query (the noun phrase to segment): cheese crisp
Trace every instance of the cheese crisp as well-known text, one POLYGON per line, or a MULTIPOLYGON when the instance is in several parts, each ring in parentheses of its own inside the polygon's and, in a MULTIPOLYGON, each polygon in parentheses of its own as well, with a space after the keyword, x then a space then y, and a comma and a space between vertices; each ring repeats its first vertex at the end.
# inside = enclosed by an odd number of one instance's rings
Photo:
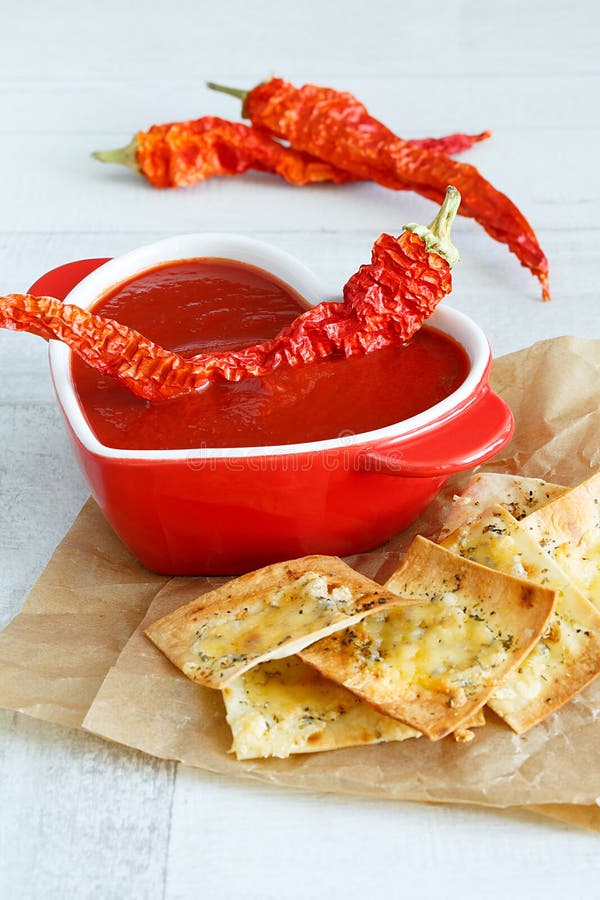
POLYGON ((516 520, 521 520, 545 504, 565 493, 569 488, 546 482, 540 479, 493 473, 482 473, 473 476, 469 481, 462 495, 455 497, 448 517, 439 535, 440 542, 448 535, 467 524, 491 506, 502 505, 516 520))
POLYGON ((474 521, 455 532, 443 541, 443 546, 464 557, 504 573, 521 577, 556 591, 555 607, 541 639, 523 661, 490 696, 487 704, 518 733, 522 733, 556 710, 581 690, 600 673, 600 614, 572 584, 566 574, 542 549, 526 528, 501 507, 496 506, 485 512, 474 521))
MULTIPOLYGON (((259 664, 230 683, 222 692, 227 712, 227 720, 233 735, 232 751, 240 759, 277 757, 285 758, 293 754, 316 752, 384 742, 399 741, 421 736, 419 732, 398 720, 385 715, 341 686, 325 678, 315 669, 305 664, 296 656, 259 664)), ((472 729, 485 725, 484 710, 480 710, 453 735, 457 742, 466 743, 475 738, 472 729)))
POLYGON ((269 566, 236 579, 194 600, 149 626, 144 632, 168 658, 192 680, 211 688, 222 688, 239 675, 261 662, 286 657, 324 636, 359 621, 365 615, 390 603, 409 603, 356 572, 336 557, 311 556, 269 566))
POLYGON ((342 687, 325 678, 317 671, 293 656, 260 664, 233 681, 223 689, 228 721, 233 735, 233 749, 238 759, 275 757, 284 758, 292 754, 314 752, 389 741, 399 741, 420 736, 419 732, 393 718, 384 715, 342 687))
POLYGON ((600 472, 591 478, 574 488, 525 519, 524 524, 528 531, 565 571, 589 600, 600 610, 600 472))
POLYGON ((540 637, 554 606, 554 591, 501 574, 461 558, 423 538, 416 537, 402 565, 384 586, 408 599, 421 601, 418 605, 382 611, 300 652, 300 658, 381 710, 437 740, 460 728, 486 701, 496 686, 521 662, 540 637))

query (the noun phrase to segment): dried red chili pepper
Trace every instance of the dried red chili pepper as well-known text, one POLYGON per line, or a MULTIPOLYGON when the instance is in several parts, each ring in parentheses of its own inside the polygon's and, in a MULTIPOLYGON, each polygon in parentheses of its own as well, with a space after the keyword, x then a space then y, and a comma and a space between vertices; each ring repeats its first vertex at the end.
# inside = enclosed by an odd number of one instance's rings
MULTIPOLYGON (((192 121, 153 126, 146 132, 139 132, 128 146, 115 150, 94 152, 93 156, 100 161, 123 164, 144 175, 153 186, 160 188, 186 186, 195 184, 215 175, 237 175, 252 169, 277 174, 293 185, 303 185, 326 181, 341 184, 358 179, 350 173, 311 155, 282 145, 266 133, 243 123, 234 123, 215 117, 204 117, 192 121)), ((457 153, 490 136, 490 131, 477 135, 455 134, 438 139, 430 138, 411 141, 414 146, 427 148, 436 152, 457 153)))
POLYGON ((0 326, 14 331, 26 331, 40 336, 47 340, 56 339, 65 343, 87 363, 101 372, 114 378, 137 396, 153 401, 168 399, 196 389, 206 383, 206 375, 203 371, 197 381, 185 367, 185 360, 177 354, 164 349, 127 326, 50 297, 13 294, 0 298, 0 326))
POLYGON ((288 141, 295 148, 312 154, 360 178, 374 181, 386 187, 398 190, 412 190, 439 203, 447 184, 454 184, 462 194, 461 214, 476 219, 492 237, 505 244, 541 282, 544 300, 550 299, 547 260, 529 223, 508 197, 498 191, 472 166, 410 144, 397 136, 370 115, 365 107, 351 94, 312 85, 297 88, 281 79, 274 78, 248 92, 209 83, 209 87, 238 96, 243 102, 243 113, 254 125, 288 141))
POLYGON ((268 374, 283 364, 293 366, 332 356, 349 358, 409 341, 452 288, 451 268, 460 257, 450 240, 450 230, 461 200, 459 191, 448 186, 443 204, 430 226, 408 225, 398 239, 383 233, 373 244, 371 264, 361 266, 345 285, 342 302, 323 302, 300 316, 271 341, 244 350, 217 354, 214 362, 211 355, 193 357, 195 361, 201 361, 210 373, 214 364, 229 381, 237 381, 248 375, 260 376, 268 374))
POLYGON ((430 227, 409 225, 398 239, 383 233, 374 244, 371 263, 360 267, 344 287, 343 302, 323 302, 302 314, 272 340, 243 350, 200 354, 188 359, 161 347, 127 326, 49 297, 14 295, 0 298, 0 327, 34 333, 44 338, 61 340, 93 367, 117 380, 137 396, 153 401, 169 399, 199 390, 210 380, 240 381, 243 377, 268 375, 282 365, 295 366, 331 356, 350 357, 408 341, 451 289, 450 269, 459 256, 450 241, 450 228, 460 202, 460 192, 449 186, 443 205, 430 227))
POLYGON ((487 130, 477 134, 455 133, 437 138, 409 139, 408 143, 414 147, 452 156, 468 150, 475 144, 490 138, 492 134, 491 130, 487 130))
POLYGON ((344 183, 355 180, 354 176, 307 154, 284 146, 265 133, 242 123, 234 123, 214 117, 205 117, 194 121, 153 126, 146 132, 139 132, 127 147, 110 151, 97 151, 92 155, 101 161, 121 163, 144 175, 153 186, 160 188, 177 187, 195 184, 215 175, 239 175, 251 169, 277 174, 293 185, 303 185, 325 181, 344 183))

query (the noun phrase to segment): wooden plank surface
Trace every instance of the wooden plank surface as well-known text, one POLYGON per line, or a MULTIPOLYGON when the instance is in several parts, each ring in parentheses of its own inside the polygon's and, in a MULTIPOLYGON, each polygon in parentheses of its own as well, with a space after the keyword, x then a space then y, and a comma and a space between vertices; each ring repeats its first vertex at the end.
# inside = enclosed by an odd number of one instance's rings
MULTIPOLYGON (((0 292, 25 290, 43 271, 70 259, 118 254, 163 236, 189 231, 237 231, 269 241, 305 260, 334 292, 367 257, 374 237, 383 229, 398 232, 405 221, 429 218, 433 205, 409 193, 392 194, 370 185, 296 190, 257 175, 212 182, 187 191, 158 193, 128 173, 93 163, 90 150, 122 144, 149 123, 208 114, 236 117, 236 102, 204 90, 206 78, 249 86, 273 72, 297 81, 319 82, 354 91, 379 116, 406 137, 492 127, 495 136, 467 155, 497 186, 511 195, 531 220, 550 259, 554 302, 542 305, 535 280, 471 221, 457 222, 456 241, 463 252, 452 303, 474 317, 485 329, 497 355, 564 332, 600 338, 600 176, 597 168, 600 8, 596 2, 437 0, 417 6, 388 0, 285 4, 262 0, 251 6, 238 0, 220 6, 191 0, 78 3, 66 0, 44 5, 26 0, 3 9, 0 63, 0 165, 3 173, 0 209, 0 292)), ((181 769, 74 732, 7 713, 0 715, 0 894, 16 898, 203 898, 247 900, 353 897, 382 893, 420 897, 532 897, 543 884, 546 900, 583 892, 595 897, 600 870, 597 837, 521 815, 296 795, 181 769)), ((0 334, 0 625, 11 619, 86 497, 85 485, 74 465, 53 399, 43 342, 27 335, 0 334)))

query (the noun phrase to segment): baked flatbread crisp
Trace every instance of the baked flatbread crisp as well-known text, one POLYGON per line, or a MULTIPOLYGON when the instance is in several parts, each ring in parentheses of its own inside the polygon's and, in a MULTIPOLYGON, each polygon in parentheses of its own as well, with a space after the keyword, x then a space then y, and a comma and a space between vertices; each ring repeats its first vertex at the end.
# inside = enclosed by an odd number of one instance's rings
POLYGON ((600 614, 573 585, 566 574, 539 545, 526 528, 501 507, 497 506, 489 509, 468 525, 462 527, 443 541, 444 547, 469 559, 504 573, 518 576, 557 591, 555 607, 542 637, 529 654, 490 696, 487 704, 518 733, 522 733, 548 716, 579 692, 600 673, 600 614))
POLYGON ((222 690, 228 720, 233 736, 232 750, 239 759, 275 757, 284 758, 292 754, 329 750, 388 741, 401 741, 420 736, 419 732, 393 718, 384 715, 342 687, 323 677, 318 671, 294 656, 262 663, 233 681, 222 690))
POLYGON ((554 592, 494 571, 461 558, 418 536, 401 566, 384 586, 407 599, 423 601, 416 606, 384 610, 299 652, 300 658, 381 710, 437 740, 460 728, 486 701, 496 686, 524 659, 543 632, 554 605, 554 592))
MULTIPOLYGON (((396 719, 385 715, 341 686, 327 679, 312 667, 305 664, 296 656, 259 664, 230 683, 222 692, 233 737, 232 751, 240 759, 277 757, 285 758, 293 754, 339 749, 347 747, 403 740, 421 736, 419 732, 396 719)), ((475 737, 471 730, 485 725, 485 714, 481 710, 453 735, 457 742, 466 743, 475 737)))
POLYGON ((520 520, 547 503, 565 493, 568 488, 535 478, 529 478, 497 473, 481 473, 473 476, 460 496, 455 497, 448 517, 442 528, 438 538, 440 542, 451 533, 467 524, 491 506, 502 505, 515 519, 520 520))
POLYGON ((235 579, 183 606, 148 627, 145 633, 168 658, 192 680, 211 688, 222 688, 239 675, 261 662, 285 657, 335 631, 357 622, 364 616, 391 603, 408 604, 380 585, 359 574, 336 557, 311 556, 272 565, 235 579))
POLYGON ((528 531, 564 570, 587 598, 600 610, 600 471, 592 477, 545 506, 523 520, 528 531))

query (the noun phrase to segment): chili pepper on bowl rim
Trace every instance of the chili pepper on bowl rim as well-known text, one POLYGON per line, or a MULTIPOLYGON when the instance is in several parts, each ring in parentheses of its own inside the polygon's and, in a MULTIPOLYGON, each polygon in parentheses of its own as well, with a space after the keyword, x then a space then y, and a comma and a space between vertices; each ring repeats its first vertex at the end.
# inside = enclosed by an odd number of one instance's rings
POLYGON ((270 341, 237 351, 217 351, 186 358, 149 340, 138 332, 120 323, 50 297, 13 294, 0 298, 0 327, 36 334, 47 340, 56 339, 65 343, 89 365, 116 379, 135 395, 154 402, 170 399, 200 390, 211 380, 239 381, 247 377, 268 375, 282 365, 303 365, 328 357, 350 358, 408 341, 452 288, 451 268, 458 259, 458 254, 450 239, 450 229, 460 203, 460 193, 453 187, 448 187, 443 204, 430 226, 408 225, 398 239, 384 233, 374 242, 371 263, 361 266, 345 285, 342 302, 325 301, 304 312, 270 341))

